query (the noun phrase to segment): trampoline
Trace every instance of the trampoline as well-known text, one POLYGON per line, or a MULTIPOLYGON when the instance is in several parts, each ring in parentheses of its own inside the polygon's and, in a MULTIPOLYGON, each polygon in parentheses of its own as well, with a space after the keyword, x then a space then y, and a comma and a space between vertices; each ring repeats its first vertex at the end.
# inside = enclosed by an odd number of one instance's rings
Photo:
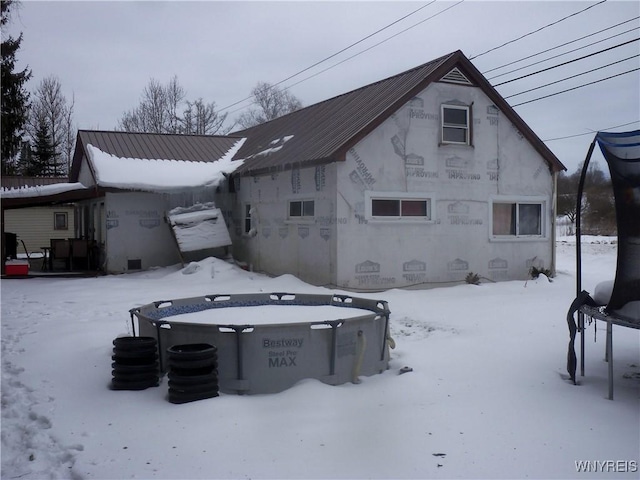
POLYGON ((608 363, 608 397, 613 400, 613 325, 636 329, 640 329, 640 130, 622 133, 598 132, 590 147, 582 169, 576 204, 576 260, 577 264, 576 295, 567 315, 570 337, 567 361, 567 369, 572 381, 576 383, 577 358, 575 351, 576 334, 580 332, 580 374, 584 377, 584 341, 585 319, 606 322, 606 359, 608 363), (581 280, 581 218, 582 196, 588 165, 597 142, 609 167, 615 202, 616 219, 618 242, 616 272, 614 279, 603 279, 596 287, 593 294, 582 290, 581 280), (577 322, 573 317, 577 311, 577 322))

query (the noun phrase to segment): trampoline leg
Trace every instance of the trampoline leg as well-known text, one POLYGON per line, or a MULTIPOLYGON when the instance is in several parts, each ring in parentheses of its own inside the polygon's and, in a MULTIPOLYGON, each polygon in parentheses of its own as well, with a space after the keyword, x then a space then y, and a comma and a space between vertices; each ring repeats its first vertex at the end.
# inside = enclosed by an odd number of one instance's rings
POLYGON ((612 342, 612 322, 608 320, 607 325, 607 338, 606 342, 608 369, 608 398, 613 401, 613 365, 612 342))
POLYGON ((585 324, 584 319, 584 314, 580 312, 578 314, 578 319, 580 335, 580 373, 583 378, 585 374, 584 352, 585 348, 584 325, 585 324))

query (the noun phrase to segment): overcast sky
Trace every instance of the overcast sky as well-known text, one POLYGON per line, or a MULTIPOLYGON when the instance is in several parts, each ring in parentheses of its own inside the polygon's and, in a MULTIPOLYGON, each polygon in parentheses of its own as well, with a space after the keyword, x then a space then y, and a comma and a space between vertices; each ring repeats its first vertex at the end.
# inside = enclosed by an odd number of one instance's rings
MULTIPOLYGON (((637 19, 595 35, 599 31, 640 16, 640 3, 634 0, 525 2, 521 1, 406 2, 336 1, 246 2, 242 1, 42 2, 22 1, 4 35, 25 34, 18 56, 18 68, 29 67, 34 74, 26 88, 32 92, 44 76, 57 75, 68 99, 75 97, 75 119, 78 129, 114 130, 124 112, 137 106, 144 88, 152 77, 165 85, 175 74, 191 100, 201 97, 207 102, 215 101, 220 109, 246 98, 259 80, 274 84, 351 45, 421 7, 428 6, 344 52, 282 84, 287 87, 340 62, 338 66, 291 87, 291 92, 307 106, 393 75, 460 49, 505 97, 640 54, 640 42, 634 42, 548 72, 498 86, 498 83, 638 38, 640 23, 637 19), (498 75, 614 35, 618 36, 528 68, 494 78, 498 75), (498 70, 489 70, 588 35, 590 37, 498 70), (538 32, 490 52, 483 53, 540 28, 538 32), (591 6, 593 7, 556 24, 542 28, 591 6)), ((514 108, 572 172, 584 158, 596 130, 622 131, 640 128, 640 70, 595 84, 514 108), (554 138, 588 134, 560 140, 554 138)), ((637 57, 581 76, 507 99, 511 106, 640 67, 637 57)), ((230 121, 238 116, 246 102, 228 109, 230 121)))

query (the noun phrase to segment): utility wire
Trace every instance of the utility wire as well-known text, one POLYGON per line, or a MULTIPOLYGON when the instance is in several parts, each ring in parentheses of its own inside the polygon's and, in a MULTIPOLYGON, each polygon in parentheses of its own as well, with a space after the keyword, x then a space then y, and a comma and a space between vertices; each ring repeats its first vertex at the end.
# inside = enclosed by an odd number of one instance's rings
POLYGON ((503 97, 506 99, 521 95, 533 91, 552 85, 574 78, 614 65, 640 56, 640 54, 637 54, 630 57, 607 64, 587 71, 583 72, 558 80, 536 87, 514 94, 503 97))
POLYGON ((490 80, 522 70, 545 62, 583 49, 625 34, 636 30, 640 29, 640 27, 636 27, 631 29, 591 43, 565 52, 530 64, 525 66, 520 67, 500 74, 489 77, 486 79, 490 80))
MULTIPOLYGON (((631 22, 640 18, 639 16, 633 18, 617 24, 598 31, 556 46, 539 52, 510 62, 488 70, 482 72, 483 75, 520 62, 551 51, 562 47, 596 35, 603 32, 617 27, 627 23, 631 22)), ((606 39, 612 38, 611 36, 606 39)))
MULTIPOLYGON (((461 0, 456 3, 440 11, 433 15, 422 20, 387 38, 347 58, 324 69, 300 80, 284 88, 285 91, 295 86, 319 75, 327 71, 336 67, 341 64, 366 52, 419 25, 453 8, 464 2, 466 0, 461 0)), ((234 113, 247 107, 244 106, 227 113, 234 113)), ((243 100, 224 108, 228 108, 244 101, 243 100)), ((252 98, 251 96, 244 100, 252 98)), ((256 102, 251 102, 252 104, 256 102)))
MULTIPOLYGON (((544 142, 549 142, 558 140, 562 140, 570 138, 573 138, 586 135, 593 135, 593 131, 584 133, 571 135, 541 140, 544 142)), ((622 127, 638 123, 640 123, 640 120, 636 120, 634 121, 614 126, 604 128, 597 131, 607 131, 613 129, 622 127)))
POLYGON ((563 66, 570 64, 583 59, 591 57, 622 46, 629 44, 633 42, 637 42, 640 38, 636 38, 628 41, 593 53, 553 66, 512 79, 493 85, 496 87, 532 76, 541 73, 563 66))
POLYGON ((640 67, 634 69, 614 75, 598 80, 584 84, 568 89, 531 100, 512 105, 513 108, 530 103, 547 98, 581 88, 614 78, 636 71, 640 70, 640 67))
POLYGON ((517 38, 504 43, 504 44, 498 46, 481 53, 469 58, 472 60, 493 51, 520 40, 528 36, 532 35, 541 31, 547 28, 557 24, 567 19, 582 13, 607 1, 608 0, 603 0, 593 5, 588 6, 584 9, 564 17, 556 21, 539 28, 535 30, 525 34, 517 38))
POLYGON ((303 79, 293 84, 286 87, 287 89, 297 85, 337 66, 376 47, 423 23, 457 6, 466 0, 461 0, 456 3, 421 21, 412 25, 401 31, 359 52, 337 63, 303 79))
MULTIPOLYGON (((303 73, 328 60, 334 57, 359 44, 385 30, 434 3, 437 0, 432 0, 432 1, 424 5, 378 30, 366 36, 333 54, 321 60, 274 84, 275 87, 303 73)), ((253 98, 253 95, 245 98, 220 109, 219 111, 223 111, 253 98)))

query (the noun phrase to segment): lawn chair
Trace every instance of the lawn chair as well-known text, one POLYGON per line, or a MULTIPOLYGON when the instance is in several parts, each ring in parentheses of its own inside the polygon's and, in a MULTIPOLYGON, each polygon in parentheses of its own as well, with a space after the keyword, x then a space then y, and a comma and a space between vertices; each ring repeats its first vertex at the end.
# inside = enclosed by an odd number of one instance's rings
POLYGON ((577 296, 570 307, 567 317, 570 335, 567 364, 567 369, 572 381, 576 382, 577 359, 575 352, 575 336, 580 331, 581 356, 580 361, 581 376, 584 376, 584 333, 585 319, 606 321, 606 359, 608 363, 608 377, 609 399, 613 399, 613 365, 612 336, 613 324, 640 330, 640 130, 630 132, 622 133, 598 132, 591 145, 583 166, 578 190, 576 224, 577 296), (601 282, 595 287, 593 295, 581 289, 581 236, 580 225, 582 196, 587 167, 596 143, 598 144, 608 164, 614 193, 618 241, 617 246, 617 262, 615 279, 601 282), (577 324, 574 318, 576 311, 578 315, 577 324))

